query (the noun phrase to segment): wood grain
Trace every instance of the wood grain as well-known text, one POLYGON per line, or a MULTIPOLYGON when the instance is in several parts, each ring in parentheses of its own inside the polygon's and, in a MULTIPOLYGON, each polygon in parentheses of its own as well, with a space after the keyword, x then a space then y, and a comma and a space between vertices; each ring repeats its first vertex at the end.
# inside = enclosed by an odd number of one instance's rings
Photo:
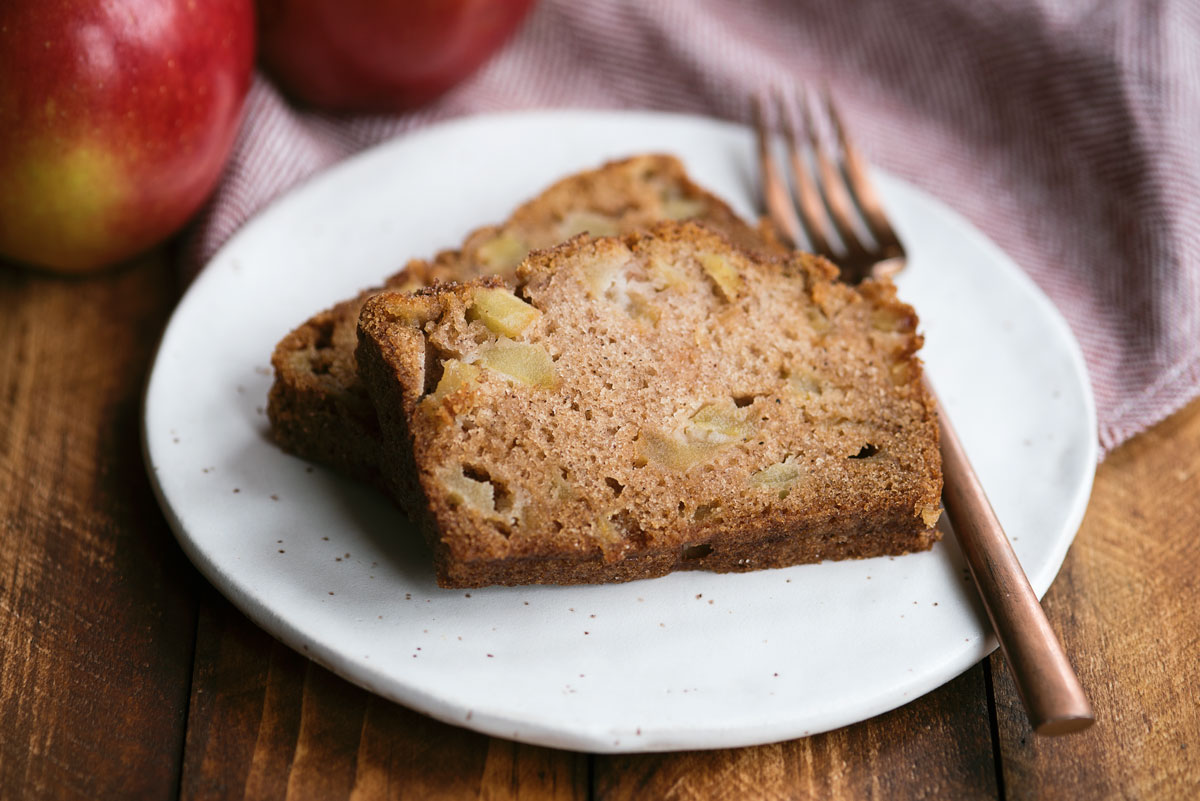
POLYGON ((1097 722, 1088 732, 1051 740, 1031 735, 1008 671, 993 656, 1002 772, 1007 798, 1200 798, 1200 445, 1200 404, 1198 400, 1176 416, 1118 449, 1100 467, 1087 516, 1062 571, 1043 600, 1045 608, 1077 670, 1096 712, 1097 722))
POLYGON ((824 798, 1192 798, 1200 784, 1200 522, 1200 401, 1117 451, 1101 467, 1084 526, 1044 604, 1095 705, 1099 723, 1088 732, 1056 740, 1033 737, 1003 663, 996 657, 922 699, 870 721, 807 739, 756 748, 657 755, 591 757, 492 739, 430 720, 350 685, 272 640, 200 580, 176 547, 148 488, 138 442, 141 391, 151 351, 176 295, 168 254, 159 253, 115 274, 84 280, 51 279, 0 267, 0 798, 349 798, 625 799, 824 798), (989 672, 994 672, 995 739, 989 722, 989 672))
POLYGON ((394 799, 520 799, 524 801, 578 801, 587 798, 588 756, 529 746, 491 738, 433 720, 371 694, 344 681, 272 639, 220 599, 209 594, 201 608, 197 639, 196 664, 181 794, 186 799, 394 799))
POLYGON ((165 256, 159 254, 114 274, 86 280, 66 280, 37 276, 0 265, 0 775, 0 798, 172 798, 177 786, 195 616, 187 578, 191 573, 154 503, 142 462, 138 434, 142 385, 153 347, 176 290, 165 256))
POLYGON ((857 725, 799 740, 749 748, 662 754, 595 757, 595 795, 596 801, 734 799, 754 798, 775 801, 799 799, 993 799, 998 796, 983 667, 976 666, 945 686, 898 709, 857 725))

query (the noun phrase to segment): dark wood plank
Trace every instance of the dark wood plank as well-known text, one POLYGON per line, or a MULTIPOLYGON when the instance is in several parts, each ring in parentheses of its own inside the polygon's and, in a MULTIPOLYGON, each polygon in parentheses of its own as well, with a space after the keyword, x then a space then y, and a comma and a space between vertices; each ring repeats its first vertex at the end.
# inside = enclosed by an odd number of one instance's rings
POLYGON ((1092 702, 1098 721, 1089 731, 1063 738, 1041 738, 1031 734, 1010 676, 1000 659, 993 657, 1003 779, 1008 798, 1200 798, 1200 404, 1198 400, 1174 417, 1115 451, 1099 469, 1089 511, 1064 567, 1043 602, 1092 702))
POLYGON ((114 274, 80 281, 43 277, 0 266, 0 798, 172 798, 176 792, 190 676, 195 610, 186 585, 192 572, 179 551, 152 497, 142 460, 138 435, 141 393, 152 350, 175 296, 175 282, 166 256, 160 252, 114 274))
POLYGON ((901 708, 857 725, 799 740, 751 748, 662 754, 595 757, 596 801, 623 801, 630 799, 832 799, 992 799, 998 797, 983 668, 978 665, 945 686, 901 708))
POLYGON ((587 756, 498 740, 432 720, 353 686, 279 643, 253 625, 222 599, 209 595, 201 606, 192 701, 182 782, 182 797, 186 799, 418 799, 513 799, 575 801, 587 798, 587 756))

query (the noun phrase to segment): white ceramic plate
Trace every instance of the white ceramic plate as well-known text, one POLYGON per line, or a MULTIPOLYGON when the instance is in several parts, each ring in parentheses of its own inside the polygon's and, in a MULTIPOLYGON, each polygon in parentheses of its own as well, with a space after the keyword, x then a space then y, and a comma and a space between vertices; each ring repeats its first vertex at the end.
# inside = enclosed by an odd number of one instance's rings
MULTIPOLYGON (((602 752, 728 747, 782 740, 839 727, 901 705, 963 672, 994 648, 952 536, 924 554, 730 575, 687 573, 621 585, 439 590, 417 537, 383 496, 282 453, 269 442, 264 408, 270 383, 269 356, 277 339, 312 313, 398 269, 406 259, 455 245, 471 227, 504 218, 515 205, 566 173, 641 151, 677 153, 695 177, 749 217, 753 212, 755 162, 749 130, 707 119, 663 114, 566 111, 475 117, 431 128, 362 154, 308 182, 250 222, 217 255, 184 297, 165 332, 147 390, 144 433, 147 461, 164 510, 187 554, 214 584, 257 623, 297 650, 370 690, 451 723, 531 743, 602 752)), ((927 339, 923 356, 1039 597, 1051 584, 1084 513, 1096 462, 1094 407, 1080 352, 1062 317, 1011 260, 949 209, 900 181, 879 175, 880 189, 912 260, 899 280, 901 295, 917 307, 927 339)))

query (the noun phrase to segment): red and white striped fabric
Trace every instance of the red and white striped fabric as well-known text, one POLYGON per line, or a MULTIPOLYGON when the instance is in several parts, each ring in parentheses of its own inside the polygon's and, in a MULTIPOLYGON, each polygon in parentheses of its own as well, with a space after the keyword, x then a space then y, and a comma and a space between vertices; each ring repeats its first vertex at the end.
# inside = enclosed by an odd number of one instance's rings
POLYGON ((1098 405, 1103 453, 1200 395, 1200 5, 1188 0, 1134 3, 1079 2, 1075 0, 868 0, 823 2, 710 0, 543 0, 518 36, 476 76, 435 105, 407 115, 342 117, 296 110, 262 77, 255 81, 228 174, 193 233, 190 264, 201 264, 256 210, 298 181, 356 151, 437 119, 484 111, 556 106, 671 109, 748 122, 747 96, 762 86, 828 82, 856 138, 874 162, 930 192, 963 213, 1021 264, 1064 313, 1085 351, 1098 405))

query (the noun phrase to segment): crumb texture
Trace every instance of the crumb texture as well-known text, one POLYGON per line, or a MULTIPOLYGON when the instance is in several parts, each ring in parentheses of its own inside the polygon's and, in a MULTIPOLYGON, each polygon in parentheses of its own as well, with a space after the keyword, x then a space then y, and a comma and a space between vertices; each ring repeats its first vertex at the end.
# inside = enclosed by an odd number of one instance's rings
POLYGON ((834 281, 830 264, 809 256, 769 257, 736 247, 727 238, 698 224, 666 223, 647 233, 597 239, 581 236, 552 250, 535 252, 516 271, 514 290, 495 280, 426 289, 413 295, 382 293, 366 303, 360 322, 360 360, 382 421, 387 448, 383 466, 397 499, 424 525, 444 586, 626 580, 682 569, 740 570, 925 549, 935 540, 941 479, 933 406, 921 383, 916 317, 885 282, 853 288, 834 281))
POLYGON ((677 159, 663 155, 641 155, 566 177, 518 208, 506 222, 472 231, 458 250, 446 250, 430 260, 413 260, 378 288, 369 289, 318 314, 287 335, 277 346, 271 359, 276 374, 267 405, 274 438, 285 450, 336 468, 360 479, 379 483, 377 444, 380 436, 377 418, 359 378, 354 352, 358 317, 364 301, 381 290, 410 291, 441 281, 463 281, 497 274, 511 281, 519 264, 531 250, 551 247, 584 231, 596 236, 621 234, 649 227, 660 220, 699 219, 748 249, 773 249, 780 247, 740 220, 725 203, 692 182, 677 159))

